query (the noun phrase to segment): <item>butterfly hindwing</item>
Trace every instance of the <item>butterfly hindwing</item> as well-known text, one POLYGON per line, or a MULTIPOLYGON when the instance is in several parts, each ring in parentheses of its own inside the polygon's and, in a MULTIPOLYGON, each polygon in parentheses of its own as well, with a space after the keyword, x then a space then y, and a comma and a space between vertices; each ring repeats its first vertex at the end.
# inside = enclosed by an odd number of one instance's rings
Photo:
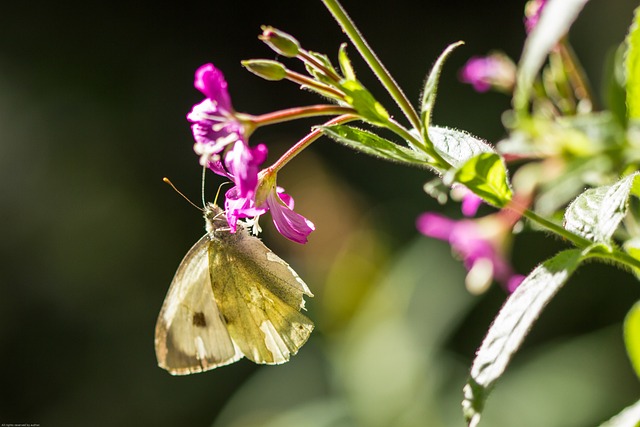
POLYGON ((175 275, 157 321, 155 338, 157 359, 160 366, 175 375, 180 375, 200 372, 231 363, 243 356, 234 345, 223 321, 214 298, 210 278, 208 252, 211 240, 207 233, 194 245, 182 261, 175 275))
POLYGON ((223 316, 232 339, 245 356, 256 363, 276 364, 286 362, 307 340, 313 328, 313 323, 299 311, 304 305, 303 295, 312 296, 306 285, 289 266, 272 252, 258 239, 248 235, 245 230, 240 230, 232 237, 234 242, 231 246, 223 240, 218 242, 212 241, 209 254, 214 294, 219 306, 224 307, 223 316), (222 264, 229 269, 230 274, 221 277, 214 274, 222 264))

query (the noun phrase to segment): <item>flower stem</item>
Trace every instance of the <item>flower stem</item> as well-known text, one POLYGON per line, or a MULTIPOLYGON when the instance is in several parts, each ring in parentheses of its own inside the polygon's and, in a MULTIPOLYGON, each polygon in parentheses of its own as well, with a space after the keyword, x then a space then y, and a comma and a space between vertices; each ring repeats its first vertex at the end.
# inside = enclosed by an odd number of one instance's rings
POLYGON ((328 97, 341 100, 345 99, 345 94, 341 91, 328 85, 319 82, 309 77, 299 73, 287 69, 286 74, 286 79, 299 84, 313 89, 328 97))
POLYGON ((302 61, 312 67, 321 72, 331 79, 337 83, 339 83, 342 78, 338 75, 334 69, 325 66, 312 55, 308 52, 302 49, 299 50, 298 56, 302 61))
POLYGON ((418 130, 422 128, 419 116, 409 101, 406 96, 364 39, 344 9, 337 0, 322 0, 325 5, 357 49, 366 62, 407 118, 413 127, 418 130))
POLYGON ((250 116, 248 119, 256 128, 268 125, 290 121, 303 118, 330 115, 334 115, 355 114, 355 110, 350 107, 345 107, 329 104, 323 104, 317 105, 291 108, 277 111, 256 116, 250 116))
POLYGON ((424 142, 394 120, 389 118, 386 125, 387 128, 402 138, 411 146, 411 148, 417 151, 423 151, 432 157, 432 162, 430 166, 442 172, 446 171, 448 169, 452 166, 446 162, 435 150, 425 146, 424 142))
POLYGON ((588 253, 588 257, 608 260, 613 261, 628 268, 633 269, 640 270, 640 261, 626 253, 615 248, 604 250, 597 250, 597 243, 582 237, 565 229, 562 227, 542 217, 530 210, 525 210, 523 213, 524 216, 553 232, 570 241, 577 247, 581 249, 585 249, 591 246, 595 249, 588 253))
POLYGON ((523 211, 523 215, 530 220, 535 222, 547 229, 569 241, 579 248, 585 248, 593 244, 593 242, 567 230, 561 226, 540 216, 534 212, 528 209, 523 211))
MULTIPOLYGON (((313 130, 307 135, 293 146, 278 159, 274 164, 267 168, 268 173, 275 173, 287 164, 291 160, 302 151, 321 136, 323 135, 322 130, 319 128, 313 130)), ((344 123, 358 119, 358 116, 354 114, 345 114, 328 121, 321 126, 324 127, 344 123)))

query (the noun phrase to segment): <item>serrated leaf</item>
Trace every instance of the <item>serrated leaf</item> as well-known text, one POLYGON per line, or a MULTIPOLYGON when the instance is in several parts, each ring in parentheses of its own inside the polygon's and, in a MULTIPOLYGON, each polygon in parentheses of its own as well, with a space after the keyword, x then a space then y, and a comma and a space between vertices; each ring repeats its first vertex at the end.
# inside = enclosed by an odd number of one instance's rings
POLYGON ((338 142, 349 147, 366 154, 386 160, 396 162, 422 167, 428 167, 426 155, 422 152, 414 151, 394 143, 371 132, 346 125, 332 125, 334 126, 321 127, 323 133, 338 142))
POLYGON ((363 118, 372 123, 384 126, 388 123, 389 116, 387 112, 384 108, 373 96, 370 92, 363 87, 361 83, 355 80, 349 80, 341 83, 340 88, 345 92, 346 96, 345 101, 353 107, 363 118))
POLYGON ((582 251, 575 249, 561 252, 534 269, 507 300, 496 317, 480 347, 472 364, 469 381, 464 389, 463 411, 470 427, 474 427, 478 425, 485 402, 493 386, 503 373, 514 355, 519 348, 544 308, 569 278, 583 259, 582 251))
POLYGON ((465 43, 459 40, 458 42, 451 44, 440 54, 429 73, 425 83, 422 96, 421 107, 422 122, 424 129, 429 129, 433 108, 435 104, 438 83, 440 74, 444 65, 444 62, 454 49, 465 43))
POLYGON ((632 405, 626 408, 621 412, 617 415, 599 426, 600 427, 638 427, 640 424, 640 400, 632 405))
POLYGON ((349 59, 346 51, 347 45, 346 43, 342 43, 340 46, 338 58, 339 58, 339 62, 341 69, 343 75, 346 80, 356 80, 355 72, 352 66, 350 59, 349 59))
POLYGON ((564 221, 564 228, 585 238, 598 243, 610 244, 610 239, 627 212, 628 198, 638 173, 627 176, 611 186, 603 186, 586 190, 571 203, 565 212, 564 221))
POLYGON ((624 339, 627 353, 637 376, 640 377, 640 302, 636 302, 626 316, 624 324, 624 339))
POLYGON ((635 9, 633 21, 630 27, 628 35, 626 39, 627 47, 626 58, 625 62, 627 95, 626 99, 628 115, 629 119, 634 120, 640 119, 640 7, 635 9))
POLYGON ((516 78, 516 89, 514 93, 514 105, 517 111, 521 112, 526 111, 535 77, 542 66, 549 52, 568 31, 570 27, 588 0, 548 0, 545 5, 537 24, 526 39, 520 61, 516 78))
POLYGON ((438 154, 454 168, 459 168, 472 158, 483 153, 495 153, 494 149, 486 142, 477 137, 466 132, 455 129, 437 126, 430 126, 428 130, 428 136, 438 154))
POLYGON ((501 157, 495 153, 483 153, 472 158, 456 171, 454 177, 455 181, 464 185, 474 193, 490 204, 499 207, 503 207, 511 200, 512 192, 508 184, 506 167, 501 157))

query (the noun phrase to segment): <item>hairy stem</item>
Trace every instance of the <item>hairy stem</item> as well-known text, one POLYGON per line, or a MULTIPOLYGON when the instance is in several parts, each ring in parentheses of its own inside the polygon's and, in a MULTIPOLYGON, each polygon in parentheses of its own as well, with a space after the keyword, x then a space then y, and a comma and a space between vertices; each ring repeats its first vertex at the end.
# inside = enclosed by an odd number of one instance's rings
POLYGON ((344 9, 337 0, 322 0, 325 5, 362 56, 381 83, 397 104, 414 128, 420 130, 422 127, 420 119, 416 111, 398 85, 370 47, 344 9))

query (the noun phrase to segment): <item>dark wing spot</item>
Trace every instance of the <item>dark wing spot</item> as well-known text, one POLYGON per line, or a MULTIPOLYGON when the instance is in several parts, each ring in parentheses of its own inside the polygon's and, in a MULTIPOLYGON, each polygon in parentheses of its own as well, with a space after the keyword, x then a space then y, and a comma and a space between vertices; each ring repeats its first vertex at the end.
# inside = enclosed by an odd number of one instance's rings
POLYGON ((192 324, 197 327, 201 327, 203 328, 207 326, 206 318, 205 317, 204 313, 200 312, 196 312, 198 313, 194 313, 192 320, 192 324))

